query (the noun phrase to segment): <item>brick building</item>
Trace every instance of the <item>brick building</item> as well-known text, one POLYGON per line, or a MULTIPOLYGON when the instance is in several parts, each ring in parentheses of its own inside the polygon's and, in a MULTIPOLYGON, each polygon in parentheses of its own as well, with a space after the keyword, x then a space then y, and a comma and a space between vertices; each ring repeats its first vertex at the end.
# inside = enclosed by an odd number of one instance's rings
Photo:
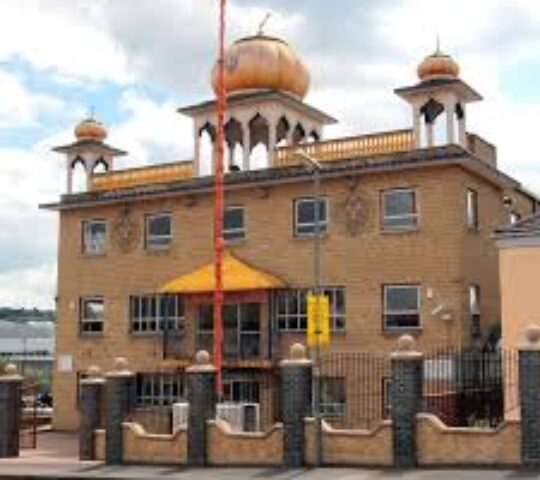
MULTIPOLYGON (((437 51, 420 63, 418 83, 395 92, 412 107, 412 129, 324 140, 323 128, 336 120, 302 101, 310 83, 308 71, 288 43, 262 34, 236 41, 227 51, 226 83, 229 97, 226 124, 228 164, 225 182, 224 236, 226 241, 224 333, 224 396, 227 401, 259 404, 262 410, 270 408, 276 363, 292 342, 305 342, 307 293, 313 284, 313 241, 315 221, 312 172, 295 152, 299 148, 321 162, 322 283, 330 299, 332 331, 330 351, 390 352, 400 334, 413 333, 421 349, 495 340, 500 323, 497 250, 491 237, 494 229, 535 210, 536 198, 497 168, 496 147, 466 129, 465 105, 482 97, 459 78, 459 66, 449 57, 437 51), (261 148, 267 153, 262 160, 253 153, 261 148)), ((78 425, 77 381, 92 364, 110 370, 114 357, 125 356, 138 375, 136 400, 142 405, 166 405, 184 397, 183 370, 198 349, 210 347, 212 340, 213 179, 210 161, 204 161, 202 138, 215 138, 215 104, 213 100, 179 110, 194 119, 194 153, 192 161, 115 171, 113 159, 126 153, 105 143, 106 129, 94 119, 85 120, 75 128, 76 142, 54 149, 67 158, 67 193, 56 203, 43 206, 60 213, 56 358, 54 377, 55 427, 74 430, 78 425), (86 174, 86 189, 75 193, 71 175, 76 166, 86 174)), ((348 379, 330 378, 323 385, 323 407, 338 413, 347 404, 348 379)))

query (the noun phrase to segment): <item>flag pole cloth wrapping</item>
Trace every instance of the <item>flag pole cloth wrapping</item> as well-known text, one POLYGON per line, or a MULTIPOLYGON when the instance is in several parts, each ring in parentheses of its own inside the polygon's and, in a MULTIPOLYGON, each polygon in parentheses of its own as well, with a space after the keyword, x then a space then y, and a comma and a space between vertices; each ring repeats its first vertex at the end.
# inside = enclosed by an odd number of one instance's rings
MULTIPOLYGON (((250 290, 263 290, 284 288, 286 285, 280 278, 255 268, 236 258, 229 252, 224 252, 222 266, 222 283, 223 291, 231 292, 235 292, 250 290)), ((163 285, 160 289, 160 293, 179 294, 192 294, 213 292, 215 288, 215 280, 214 263, 212 262, 187 274, 172 280, 163 285)))

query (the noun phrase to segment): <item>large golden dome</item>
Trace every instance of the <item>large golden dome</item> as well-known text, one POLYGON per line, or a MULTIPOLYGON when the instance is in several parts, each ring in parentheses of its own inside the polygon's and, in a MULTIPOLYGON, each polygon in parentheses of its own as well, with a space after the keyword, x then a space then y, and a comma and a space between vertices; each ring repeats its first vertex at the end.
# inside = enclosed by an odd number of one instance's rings
POLYGON ((92 118, 88 118, 80 122, 75 128, 74 132, 77 140, 93 140, 102 141, 106 138, 108 133, 106 129, 102 123, 92 118))
POLYGON ((418 77, 423 81, 438 78, 457 78, 460 70, 458 64, 453 60, 451 56, 444 54, 437 49, 433 54, 426 57, 418 67, 417 71, 418 77))
MULTIPOLYGON (((301 98, 306 95, 309 85, 309 74, 307 68, 288 43, 280 39, 259 34, 235 41, 225 52, 225 88, 227 92, 245 91, 259 89, 266 89, 281 90, 301 98)), ((212 69, 212 84, 215 91, 217 86, 217 62, 212 69)))

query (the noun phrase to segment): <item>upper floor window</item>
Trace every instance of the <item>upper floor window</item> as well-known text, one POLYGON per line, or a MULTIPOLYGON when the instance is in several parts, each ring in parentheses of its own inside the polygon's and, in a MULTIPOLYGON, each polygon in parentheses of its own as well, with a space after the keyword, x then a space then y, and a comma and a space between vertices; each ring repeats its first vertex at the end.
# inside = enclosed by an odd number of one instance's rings
POLYGON ((182 297, 178 295, 139 295, 130 297, 130 322, 131 332, 136 333, 153 333, 165 331, 177 331, 182 329, 184 325, 184 303, 182 297))
POLYGON ((474 337, 480 335, 481 331, 481 318, 480 295, 481 295, 480 288, 479 284, 470 284, 469 287, 469 307, 471 322, 471 333, 474 337))
POLYGON ((160 249, 169 247, 172 240, 171 213, 161 213, 159 214, 154 214, 146 216, 146 233, 145 231, 146 247, 149 249, 160 249))
POLYGON ((521 219, 521 215, 518 213, 514 211, 511 211, 509 214, 509 221, 511 225, 513 225, 517 223, 521 219))
MULTIPOLYGON (((315 212, 317 203, 314 198, 304 198, 295 200, 294 232, 296 236, 314 236, 316 231, 316 219, 315 212)), ((319 233, 322 234, 326 233, 327 229, 327 217, 328 211, 326 198, 319 198, 318 207, 318 223, 319 233)))
POLYGON ((80 299, 80 333, 102 333, 104 324, 104 299, 101 297, 89 297, 80 299))
MULTIPOLYGON (((310 289, 294 289, 292 290, 284 290, 277 292, 275 300, 275 316, 278 328, 283 331, 306 331, 307 327, 307 295, 310 289)), ((344 331, 346 322, 345 313, 345 287, 324 287, 323 294, 329 297, 330 315, 330 325, 332 330, 337 331, 344 331)))
POLYGON ((420 286, 416 285, 386 285, 383 287, 384 319, 384 329, 397 329, 420 328, 420 286))
POLYGON ((478 196, 477 192, 471 189, 467 189, 466 206, 467 221, 467 225, 468 229, 473 230, 477 230, 479 226, 478 203, 478 196))
POLYGON ((417 195, 415 190, 411 189, 394 189, 382 192, 382 201, 383 217, 382 226, 384 230, 396 230, 413 229, 419 227, 419 217, 417 205, 417 195))
POLYGON ((223 226, 223 236, 225 241, 233 241, 243 239, 245 238, 245 211, 243 207, 239 206, 229 206, 224 209, 223 226))
POLYGON ((83 222, 83 253, 91 255, 100 255, 105 253, 106 233, 106 224, 105 220, 96 219, 83 222))

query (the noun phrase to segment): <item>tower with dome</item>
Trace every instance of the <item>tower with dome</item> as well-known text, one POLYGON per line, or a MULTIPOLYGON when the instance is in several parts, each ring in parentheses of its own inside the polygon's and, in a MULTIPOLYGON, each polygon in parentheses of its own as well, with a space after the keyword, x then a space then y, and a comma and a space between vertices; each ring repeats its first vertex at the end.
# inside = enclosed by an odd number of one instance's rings
MULTIPOLYGON (((536 210, 539 200, 498 167, 495 145, 466 129, 467 105, 482 97, 462 79, 458 63, 438 49, 419 64, 415 83, 394 92, 410 106, 411 123, 398 130, 362 133, 348 137, 326 138, 324 128, 337 120, 304 100, 311 84, 308 65, 288 42, 262 32, 232 42, 225 54, 227 105, 225 124, 226 152, 223 279, 225 293, 223 363, 224 403, 247 420, 236 429, 267 430, 280 416, 274 400, 280 379, 276 367, 294 342, 306 343, 308 293, 314 289, 313 242, 317 222, 321 232, 321 283, 329 300, 331 339, 324 355, 356 352, 387 357, 401 334, 413 335, 419 349, 494 345, 498 340, 500 317, 497 252, 492 231, 536 210), (314 196, 312 171, 303 164, 299 150, 321 163, 321 197, 314 196), (255 150, 265 153, 255 160, 255 150)), ((216 103, 214 97, 177 110, 192 119, 193 153, 190 160, 117 169, 114 158, 129 154, 107 143, 107 128, 93 117, 76 125, 74 142, 54 149, 66 158, 67 190, 57 201, 41 206, 59 214, 56 352, 54 379, 55 429, 76 430, 80 421, 77 397, 79 379, 96 369, 111 371, 116 357, 123 356, 136 376, 135 404, 144 424, 144 410, 152 407, 167 431, 173 403, 186 401, 186 371, 198 350, 213 350, 213 187, 212 158, 204 158, 202 138, 215 139, 216 103), (73 187, 72 170, 82 164, 86 181, 81 192, 73 187)), ((362 419, 382 419, 388 412, 385 372, 363 378, 361 371, 322 372, 322 408, 328 422, 339 428, 363 428, 362 419), (369 401, 359 402, 368 393, 369 401)))

